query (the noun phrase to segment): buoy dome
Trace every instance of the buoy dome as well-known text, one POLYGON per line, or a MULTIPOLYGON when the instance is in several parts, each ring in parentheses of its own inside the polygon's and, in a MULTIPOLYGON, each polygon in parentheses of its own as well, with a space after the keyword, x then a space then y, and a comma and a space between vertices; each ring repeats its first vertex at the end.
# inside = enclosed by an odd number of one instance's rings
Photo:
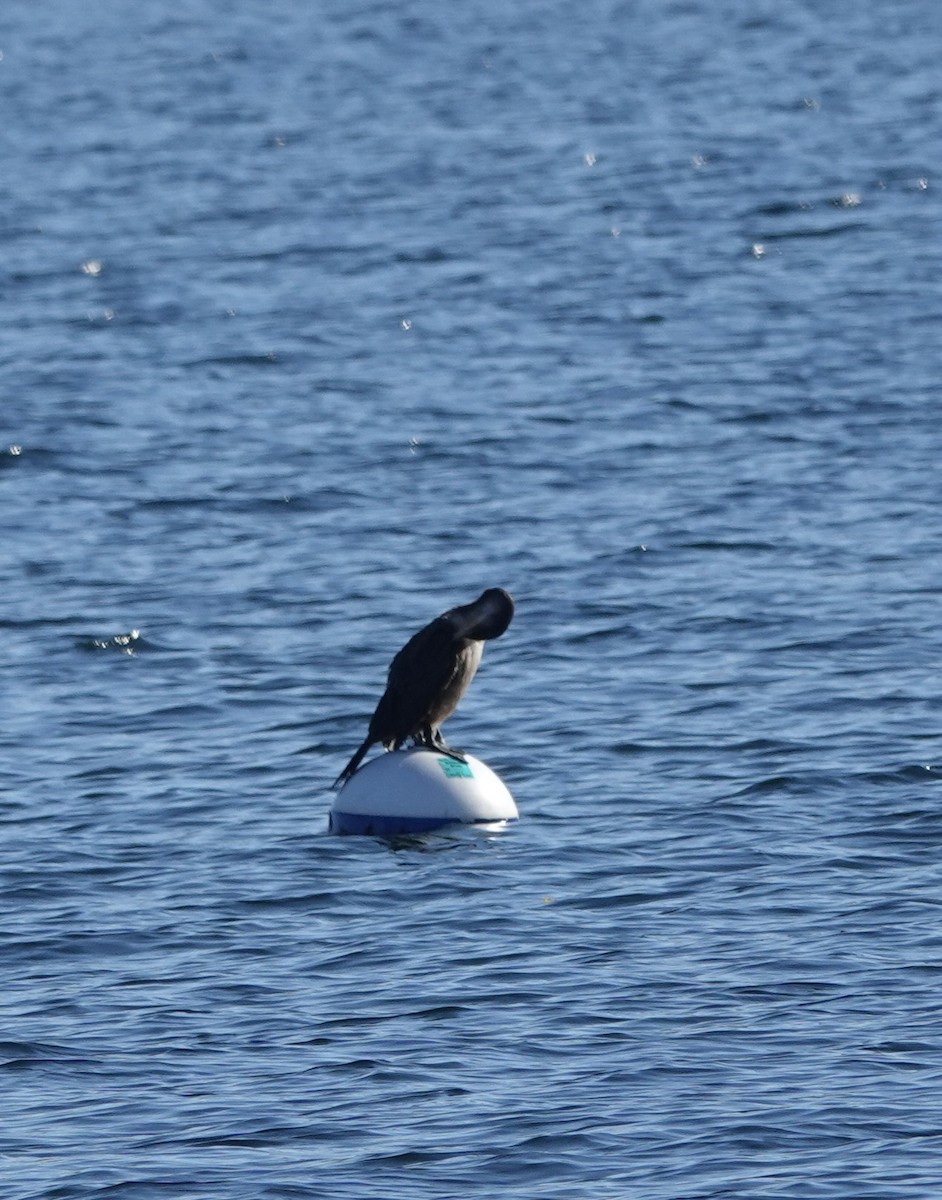
POLYGON ((518 811, 510 793, 498 776, 484 763, 468 754, 463 761, 423 746, 382 754, 356 771, 337 796, 330 814, 330 832, 342 834, 364 834, 382 837, 424 832, 452 823, 496 823, 517 820, 518 811))

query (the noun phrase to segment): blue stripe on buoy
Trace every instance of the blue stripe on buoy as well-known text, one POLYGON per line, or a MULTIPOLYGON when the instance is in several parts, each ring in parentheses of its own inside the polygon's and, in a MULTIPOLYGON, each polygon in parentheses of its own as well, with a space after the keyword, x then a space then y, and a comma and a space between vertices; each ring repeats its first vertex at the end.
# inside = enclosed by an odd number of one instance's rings
POLYGON ((333 834, 374 836, 382 838, 410 834, 424 833, 455 823, 485 824, 492 825, 496 823, 493 819, 470 822, 461 822, 454 818, 383 816, 345 813, 334 810, 330 813, 329 824, 329 832, 333 834))

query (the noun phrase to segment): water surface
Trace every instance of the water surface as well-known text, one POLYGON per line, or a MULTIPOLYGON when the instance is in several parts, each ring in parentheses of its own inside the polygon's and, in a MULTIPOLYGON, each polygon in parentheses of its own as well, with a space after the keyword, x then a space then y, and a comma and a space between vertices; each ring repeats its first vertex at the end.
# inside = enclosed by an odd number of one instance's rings
POLYGON ((0 273, 2 581, 3 1075, 0 1163, 5 1200, 387 1200, 391 1196, 504 1200, 924 1200, 942 1173, 942 1043, 939 1032, 940 862, 938 383, 942 227, 934 171, 941 134, 938 8, 919 0, 834 12, 825 4, 583 3, 580 7, 303 2, 152 4, 130 11, 56 1, 0 14, 4 252, 0 273), (459 830, 398 844, 326 835, 330 783, 361 738, 392 654, 426 620, 494 584, 510 589, 519 607, 446 732, 502 774, 523 818, 500 836, 459 830))

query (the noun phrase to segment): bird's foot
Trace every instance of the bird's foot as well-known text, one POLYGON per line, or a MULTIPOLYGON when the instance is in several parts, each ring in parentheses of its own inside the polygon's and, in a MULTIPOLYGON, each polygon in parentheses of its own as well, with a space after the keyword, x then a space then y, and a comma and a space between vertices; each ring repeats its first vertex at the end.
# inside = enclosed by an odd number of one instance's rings
POLYGON ((413 737, 414 746, 425 748, 437 753, 442 754, 461 762, 467 762, 466 752, 449 747, 445 742, 441 734, 437 732, 429 735, 417 735, 413 737))
POLYGON ((465 763, 467 762, 467 753, 461 750, 450 747, 444 744, 440 744, 432 747, 436 752, 447 756, 458 761, 465 763))

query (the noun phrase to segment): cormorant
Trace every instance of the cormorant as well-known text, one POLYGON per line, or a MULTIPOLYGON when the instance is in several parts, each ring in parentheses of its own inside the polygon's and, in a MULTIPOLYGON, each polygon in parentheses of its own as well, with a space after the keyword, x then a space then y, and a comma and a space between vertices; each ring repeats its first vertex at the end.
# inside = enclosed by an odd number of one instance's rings
POLYGON ((488 588, 474 602, 448 610, 415 634, 395 656, 389 668, 386 688, 370 721, 367 736, 335 782, 335 788, 351 777, 372 745, 380 741, 387 750, 398 749, 407 739, 455 757, 461 757, 460 752, 448 749, 439 727, 455 709, 477 670, 483 651, 483 641, 502 636, 513 618, 514 604, 510 595, 502 588, 488 588))

